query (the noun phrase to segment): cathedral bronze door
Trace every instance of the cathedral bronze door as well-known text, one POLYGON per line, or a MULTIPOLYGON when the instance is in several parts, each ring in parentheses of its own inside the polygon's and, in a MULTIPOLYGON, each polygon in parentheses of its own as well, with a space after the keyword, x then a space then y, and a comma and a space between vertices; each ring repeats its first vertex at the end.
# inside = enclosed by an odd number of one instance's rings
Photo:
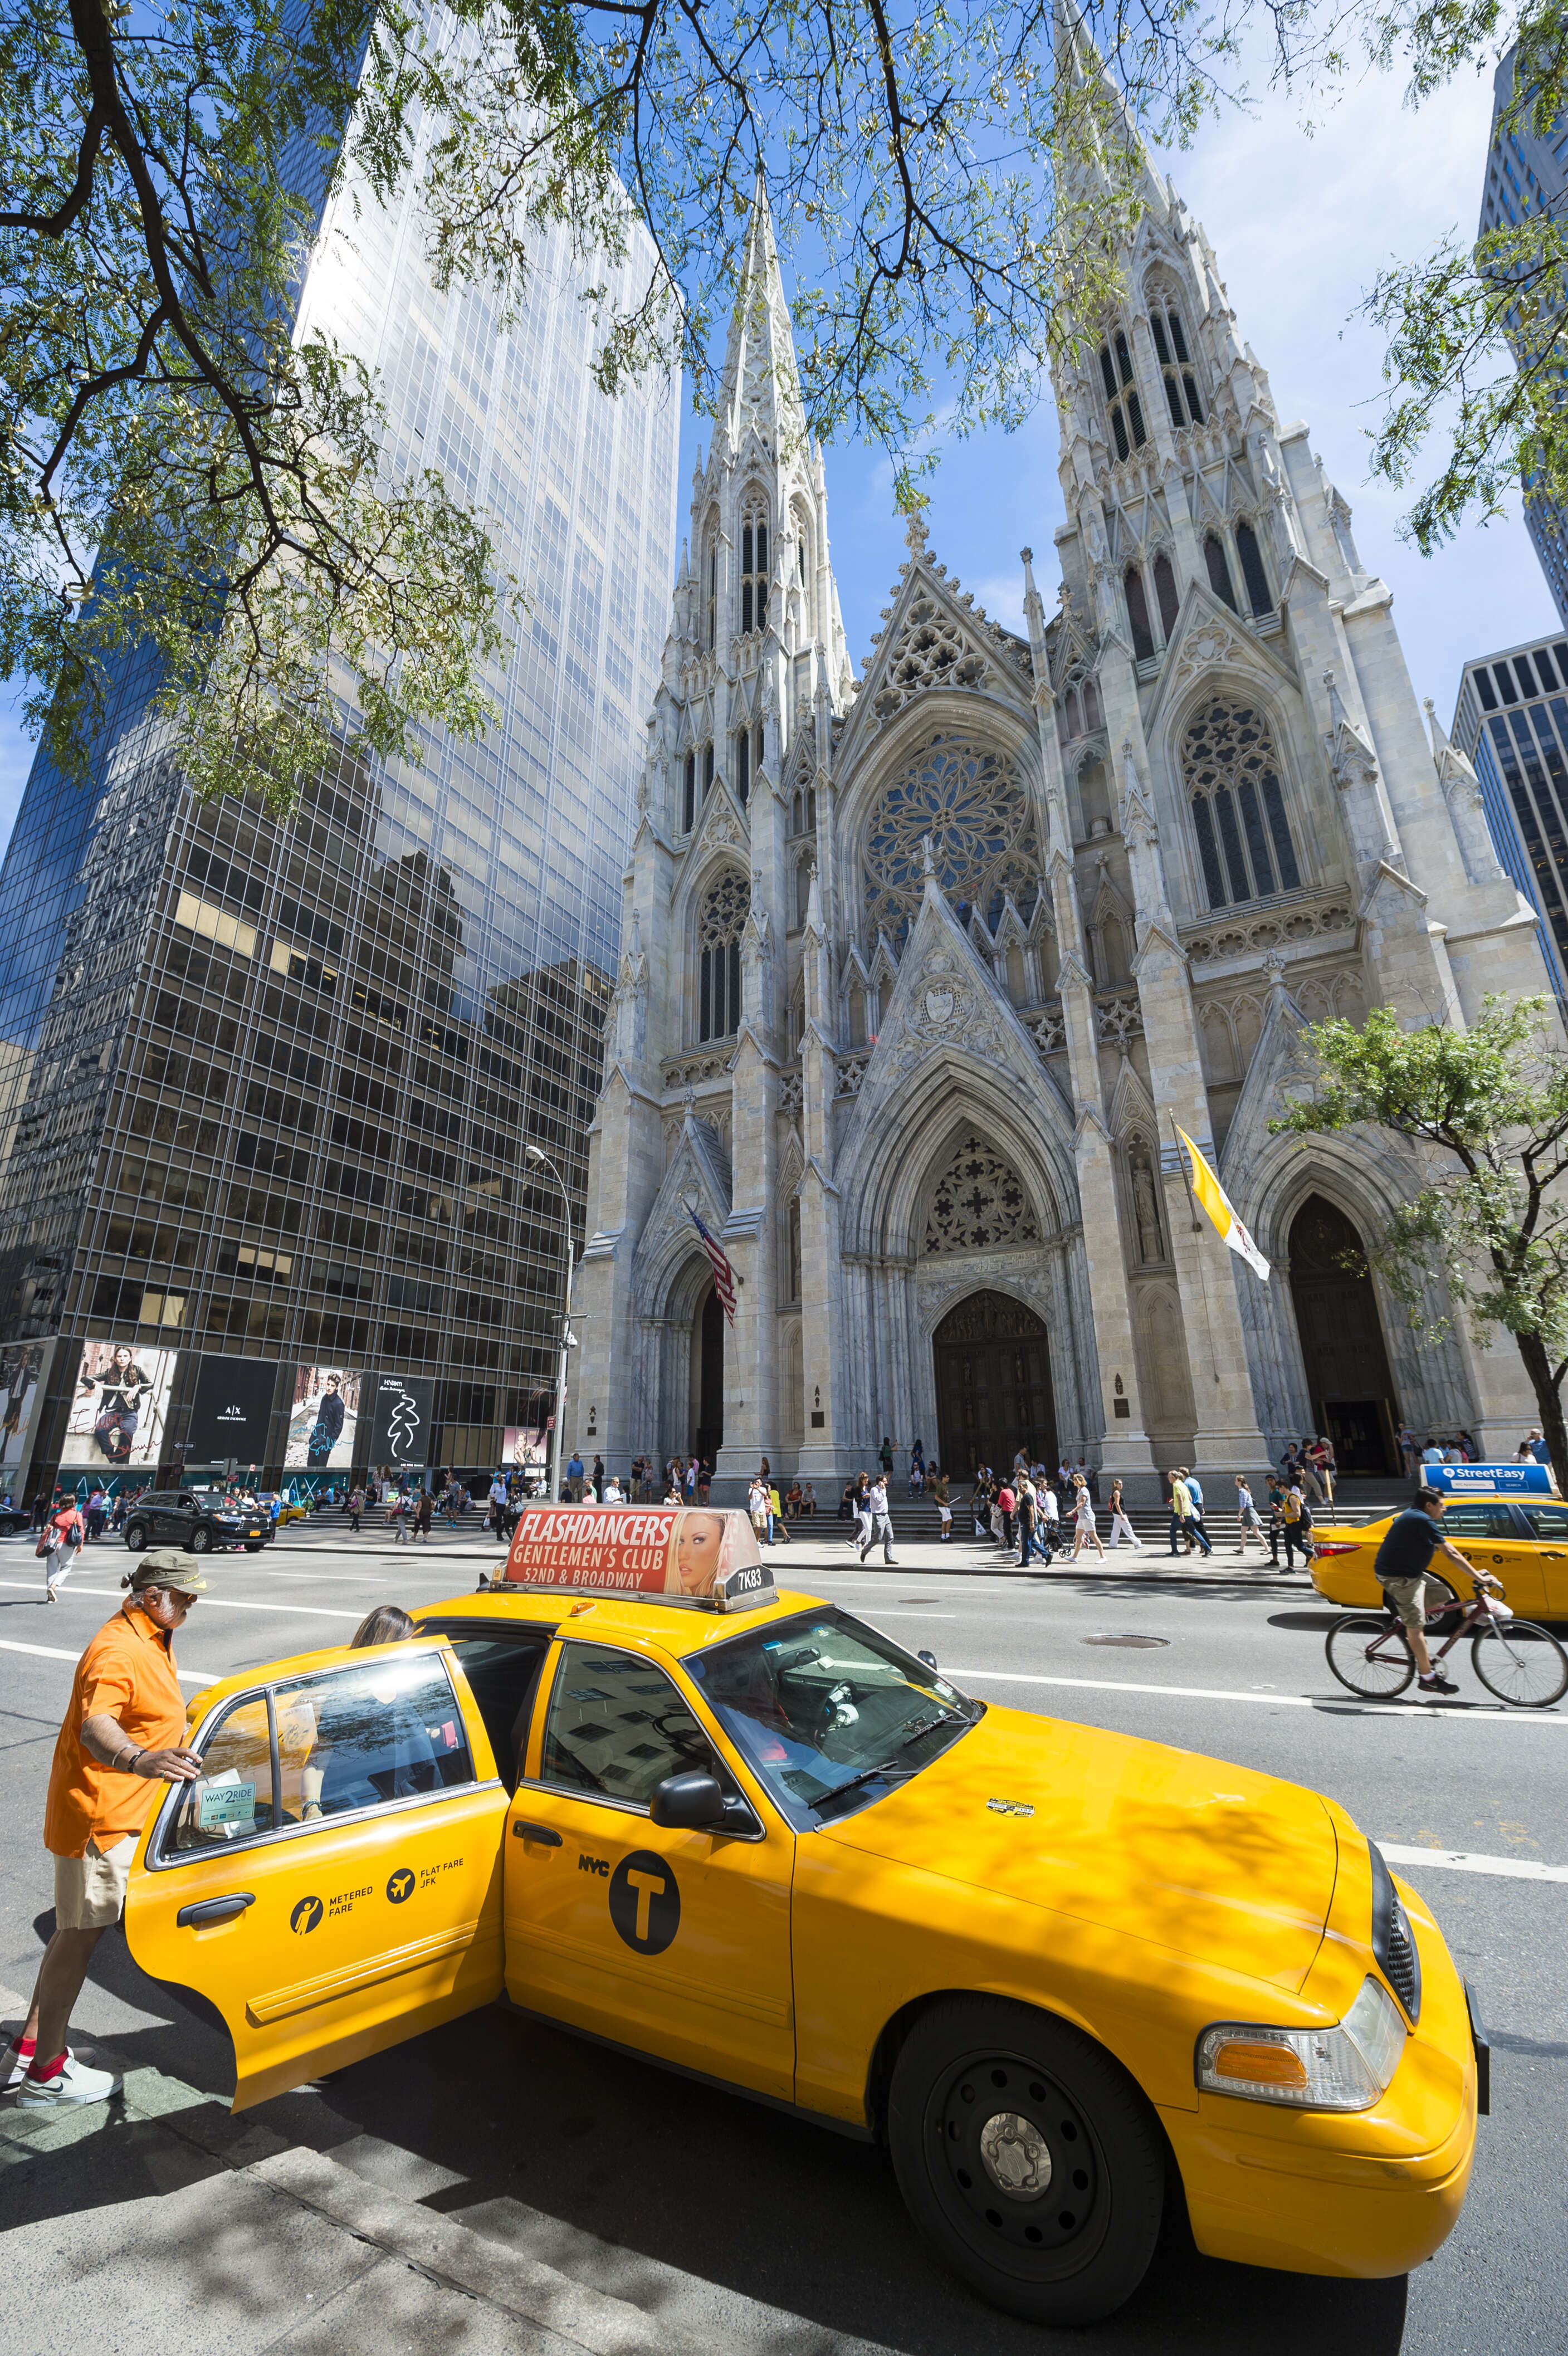
POLYGON ((1331 1440, 1341 1472, 1393 1473, 1400 1467, 1394 1440, 1397 1419, 1393 1387, 1374 1289, 1356 1226, 1336 1205, 1316 1194, 1304 1205, 1292 1224, 1289 1239, 1290 1278, 1315 1431, 1331 1440))
POLYGON ((969 1479, 980 1464, 1008 1471, 1019 1449, 1055 1469, 1057 1448, 1047 1328, 1029 1309, 1004 1295, 984 1290, 968 1297, 944 1317, 933 1334, 940 1463, 959 1479, 969 1479))

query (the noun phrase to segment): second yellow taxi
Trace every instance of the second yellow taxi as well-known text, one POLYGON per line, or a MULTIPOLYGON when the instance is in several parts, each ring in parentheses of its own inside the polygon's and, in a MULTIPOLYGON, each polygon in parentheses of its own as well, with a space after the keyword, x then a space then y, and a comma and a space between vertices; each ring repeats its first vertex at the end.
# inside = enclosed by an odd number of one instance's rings
MULTIPOLYGON (((1442 1535, 1476 1568, 1500 1582, 1504 1599, 1513 1612, 1528 1619, 1568 1620, 1568 1505, 1543 1495, 1451 1497, 1442 1517, 1442 1535)), ((1378 1548, 1394 1515, 1391 1513, 1359 1526, 1317 1522, 1313 1533, 1317 1550, 1310 1568, 1314 1585, 1326 1600, 1347 1607, 1380 1606, 1384 1597, 1372 1569, 1378 1548)), ((1436 1557, 1429 1575, 1442 1580, 1446 1566, 1436 1557)))

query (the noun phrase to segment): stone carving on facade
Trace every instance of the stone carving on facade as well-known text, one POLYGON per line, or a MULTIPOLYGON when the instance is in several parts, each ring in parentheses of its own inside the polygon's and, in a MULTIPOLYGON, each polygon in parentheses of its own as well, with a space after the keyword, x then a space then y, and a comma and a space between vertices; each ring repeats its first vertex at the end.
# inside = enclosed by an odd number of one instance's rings
POLYGON ((660 1067, 661 1085, 667 1090, 688 1088, 705 1082, 728 1078, 733 1049, 726 1047, 721 1052, 711 1052, 668 1060, 660 1067))
POLYGON ((1065 1023, 1058 1001, 1030 1019, 1027 1026, 1042 1056, 1064 1050, 1066 1044, 1065 1023))
POLYGON ((1211 616, 1205 616, 1196 627, 1184 637, 1179 648, 1176 670, 1176 686, 1184 690, 1192 678, 1203 675, 1237 659, 1242 653, 1242 642, 1237 634, 1211 616))
POLYGON ((779 1083, 777 1101, 778 1110, 784 1114, 795 1114, 801 1110, 803 1100, 803 1078, 800 1071, 783 1073, 779 1083))
POLYGON ((931 1258, 1039 1240, 1038 1227, 1028 1196, 1015 1169, 982 1140, 971 1132, 953 1153, 932 1194, 921 1247, 922 1257, 931 1258))
POLYGON ((1183 932, 1182 947, 1194 966, 1220 962, 1232 958, 1254 958, 1262 951, 1348 932, 1355 926, 1355 911, 1346 900, 1335 897, 1312 905, 1293 906, 1287 913, 1245 919, 1199 933, 1183 932))
POLYGON ((854 1097, 860 1093, 870 1057, 868 1053, 842 1056, 837 1060, 835 1096, 840 1097, 854 1097))
POLYGON ((1144 1264, 1159 1263, 1166 1258, 1158 1203, 1158 1195, 1149 1148, 1141 1137, 1134 1141, 1127 1158, 1140 1260, 1144 1264))
POLYGON ((953 616, 933 598, 920 597, 912 604, 898 639, 890 653, 883 684, 875 697, 874 709, 879 721, 887 722, 920 691, 935 688, 982 686, 989 666, 953 616))
POLYGON ((1136 993, 1123 993, 1097 1002, 1095 1011, 1098 1039, 1103 1044, 1122 1044, 1131 1039, 1143 1034, 1144 1023, 1141 1004, 1136 993))

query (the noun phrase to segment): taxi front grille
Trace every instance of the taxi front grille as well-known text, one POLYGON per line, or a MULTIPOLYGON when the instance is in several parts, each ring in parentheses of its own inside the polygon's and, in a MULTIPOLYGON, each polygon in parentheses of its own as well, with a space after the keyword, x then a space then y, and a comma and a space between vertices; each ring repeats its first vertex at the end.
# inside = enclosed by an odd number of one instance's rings
POLYGON ((1371 1944, 1375 1958, 1412 2024, 1419 2021, 1422 1994, 1420 1958, 1406 1913, 1394 1888, 1386 1862, 1375 1843, 1368 1841, 1373 1880, 1372 1929, 1371 1944))

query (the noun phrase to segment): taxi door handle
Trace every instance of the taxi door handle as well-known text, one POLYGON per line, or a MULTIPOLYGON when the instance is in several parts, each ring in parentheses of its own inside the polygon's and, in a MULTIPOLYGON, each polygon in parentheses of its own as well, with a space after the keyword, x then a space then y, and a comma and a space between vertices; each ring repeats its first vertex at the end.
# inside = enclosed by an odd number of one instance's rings
POLYGON ((1565 1559, 1564 1555, 1561 1550, 1553 1549, 1542 1549, 1543 1558, 1548 1559, 1565 1559))
POLYGON ((197 1926, 225 1921, 242 1913, 255 1902, 254 1893, 239 1891, 191 1903, 180 1909, 177 1915, 177 1926, 197 1926))
POLYGON ((513 1837, 533 1840, 551 1847, 562 1847, 562 1835, 554 1828, 526 1820, 514 1821, 512 1828, 513 1837))

